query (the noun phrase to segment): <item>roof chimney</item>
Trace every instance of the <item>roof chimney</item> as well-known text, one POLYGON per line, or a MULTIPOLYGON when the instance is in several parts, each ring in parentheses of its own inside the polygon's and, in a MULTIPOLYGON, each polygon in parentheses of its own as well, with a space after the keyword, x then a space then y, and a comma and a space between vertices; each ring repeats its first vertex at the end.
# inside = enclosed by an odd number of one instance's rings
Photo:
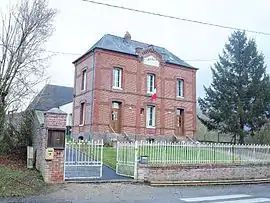
POLYGON ((127 30, 124 36, 125 39, 130 40, 131 40, 131 36, 129 32, 127 30))

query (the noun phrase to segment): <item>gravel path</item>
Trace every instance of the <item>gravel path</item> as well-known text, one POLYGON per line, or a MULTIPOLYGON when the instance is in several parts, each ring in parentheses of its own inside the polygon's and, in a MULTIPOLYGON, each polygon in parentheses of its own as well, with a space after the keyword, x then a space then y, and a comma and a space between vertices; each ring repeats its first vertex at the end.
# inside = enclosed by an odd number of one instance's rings
POLYGON ((56 202, 60 203, 87 202, 121 202, 157 200, 162 198, 161 188, 160 189, 156 188, 154 191, 152 187, 146 185, 126 183, 114 183, 90 184, 76 184, 70 183, 63 186, 57 187, 53 190, 56 192, 54 192, 36 197, 32 197, 21 199, 6 199, 3 201, 0 198, 0 202, 36 202, 35 203, 39 202, 43 203, 56 202))
POLYGON ((125 200, 127 201, 131 199, 135 200, 150 199, 154 199, 155 194, 152 193, 151 187, 144 185, 129 184, 115 183, 107 184, 68 184, 66 188, 61 189, 46 196, 46 198, 53 199, 51 198, 59 199, 63 199, 72 201, 82 199, 92 200, 93 202, 100 201, 109 201, 107 200, 114 201, 121 200, 121 201, 125 200))

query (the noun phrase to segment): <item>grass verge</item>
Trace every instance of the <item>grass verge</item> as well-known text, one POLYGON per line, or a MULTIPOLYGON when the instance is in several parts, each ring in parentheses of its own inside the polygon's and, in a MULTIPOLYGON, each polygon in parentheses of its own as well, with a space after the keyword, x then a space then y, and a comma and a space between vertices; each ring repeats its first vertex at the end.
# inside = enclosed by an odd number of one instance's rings
POLYGON ((13 168, 8 166, 4 166, 0 165, 0 196, 3 197, 22 196, 37 195, 41 193, 46 191, 47 188, 48 190, 48 185, 44 182, 39 172, 33 169, 34 170, 25 169, 13 168))

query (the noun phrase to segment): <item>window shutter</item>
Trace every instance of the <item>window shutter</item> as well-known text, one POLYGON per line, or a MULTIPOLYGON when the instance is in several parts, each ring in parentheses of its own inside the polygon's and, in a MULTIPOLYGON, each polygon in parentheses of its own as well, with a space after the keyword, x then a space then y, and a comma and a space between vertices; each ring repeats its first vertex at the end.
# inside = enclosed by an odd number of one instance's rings
POLYGON ((147 117, 146 115, 147 126, 149 126, 150 116, 150 108, 151 107, 147 106, 147 115, 146 113, 147 117))
POLYGON ((155 107, 152 107, 152 126, 155 126, 155 107))

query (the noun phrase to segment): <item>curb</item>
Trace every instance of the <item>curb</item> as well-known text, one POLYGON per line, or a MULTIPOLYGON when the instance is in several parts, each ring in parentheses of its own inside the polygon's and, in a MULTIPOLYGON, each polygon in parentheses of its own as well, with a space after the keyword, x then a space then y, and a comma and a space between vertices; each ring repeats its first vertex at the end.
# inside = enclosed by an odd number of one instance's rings
POLYGON ((257 184, 270 183, 270 179, 251 179, 249 180, 226 180, 208 181, 145 181, 151 186, 191 186, 203 186, 220 185, 232 185, 251 184, 257 184))
POLYGON ((73 180, 67 181, 65 182, 68 184, 72 183, 85 184, 91 184, 112 183, 120 183, 135 184, 139 183, 141 184, 145 182, 143 181, 139 181, 131 179, 131 180, 120 179, 116 179, 114 180, 85 180, 81 181, 77 180, 71 181, 73 180))

